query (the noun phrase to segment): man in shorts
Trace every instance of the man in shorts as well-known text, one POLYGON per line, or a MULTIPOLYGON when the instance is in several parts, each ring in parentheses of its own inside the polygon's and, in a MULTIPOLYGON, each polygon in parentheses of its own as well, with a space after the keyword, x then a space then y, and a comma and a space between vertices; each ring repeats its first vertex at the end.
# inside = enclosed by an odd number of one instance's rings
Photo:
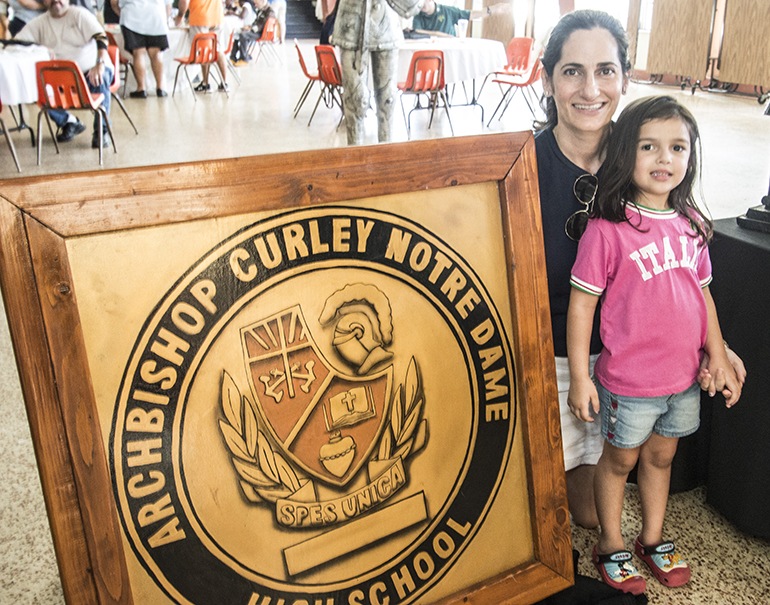
POLYGON ((166 5, 165 0, 110 0, 111 7, 120 17, 120 23, 123 36, 125 49, 132 54, 134 74, 137 82, 137 89, 129 94, 131 98, 147 98, 145 83, 145 57, 149 54, 151 68, 156 82, 156 96, 161 97, 167 96, 163 83, 163 64, 161 52, 169 48, 167 22, 171 4, 166 5))
MULTIPOLYGON (((222 81, 219 87, 219 92, 228 92, 229 88, 226 82, 226 58, 225 54, 226 44, 223 25, 224 17, 223 4, 221 0, 179 0, 178 7, 178 14, 174 21, 177 26, 181 25, 185 12, 189 9, 189 34, 191 42, 196 34, 211 32, 216 33, 218 54, 217 61, 222 81)), ((212 92, 208 81, 209 77, 209 65, 202 65, 202 82, 194 89, 198 92, 212 92)))

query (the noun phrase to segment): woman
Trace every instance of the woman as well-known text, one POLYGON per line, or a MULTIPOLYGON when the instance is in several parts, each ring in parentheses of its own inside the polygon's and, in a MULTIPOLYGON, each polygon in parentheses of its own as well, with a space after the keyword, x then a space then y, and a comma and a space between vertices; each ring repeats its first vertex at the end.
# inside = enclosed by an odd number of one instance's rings
POLYGON ((164 88, 162 52, 169 48, 168 37, 168 21, 171 3, 164 0, 111 0, 111 7, 120 17, 121 30, 123 34, 125 49, 132 54, 134 73, 138 88, 130 93, 130 98, 147 99, 145 84, 146 74, 145 59, 148 54, 156 85, 156 96, 165 98, 167 94, 164 88))
MULTIPOLYGON (((570 413, 567 402, 569 387, 566 339, 566 322, 570 291, 570 273, 577 254, 577 243, 566 232, 582 218, 595 193, 596 181, 595 176, 601 167, 614 113, 629 83, 631 66, 628 56, 628 44, 623 27, 614 17, 599 11, 584 10, 567 13, 552 30, 542 58, 545 122, 537 124, 536 146, 545 249, 565 461, 569 507, 575 522, 584 527, 598 526, 593 490, 595 466, 601 455, 603 447, 599 422, 581 422, 570 413)), ((590 351, 594 362, 602 347, 598 335, 599 312, 596 313, 590 351)), ((724 383, 708 377, 701 381, 701 388, 713 395, 716 390, 722 390, 724 383)), ((728 356, 742 383, 745 378, 745 370, 740 359, 728 349, 728 356)))

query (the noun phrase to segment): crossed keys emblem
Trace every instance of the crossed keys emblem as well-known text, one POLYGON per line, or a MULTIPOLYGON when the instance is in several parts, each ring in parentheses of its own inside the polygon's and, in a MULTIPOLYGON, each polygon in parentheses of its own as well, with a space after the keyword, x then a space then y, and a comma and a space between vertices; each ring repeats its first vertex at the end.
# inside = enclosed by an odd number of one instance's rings
POLYGON ((286 382, 290 398, 295 397, 294 384, 294 379, 305 379, 304 383, 300 385, 300 389, 307 394, 316 378, 314 371, 315 360, 310 360, 304 364, 306 373, 300 373, 300 363, 295 363, 288 367, 288 371, 282 371, 278 368, 273 368, 269 370, 268 374, 259 376, 259 380, 265 385, 265 394, 273 398, 276 403, 280 403, 284 394, 284 390, 275 390, 286 382), (271 379, 275 379, 271 384, 271 379))

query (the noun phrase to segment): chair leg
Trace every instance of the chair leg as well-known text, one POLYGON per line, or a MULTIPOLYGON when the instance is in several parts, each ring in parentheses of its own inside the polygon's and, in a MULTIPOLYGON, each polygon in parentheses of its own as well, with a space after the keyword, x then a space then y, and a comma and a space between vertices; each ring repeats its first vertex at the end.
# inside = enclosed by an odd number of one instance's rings
POLYGON ((293 117, 296 118, 300 109, 304 103, 312 88, 316 80, 309 80, 295 107, 293 111, 293 117))
POLYGON ((129 121, 138 136, 138 130, 123 103, 119 96, 111 92, 113 98, 118 104, 126 117, 129 121))
POLYGON ((174 82, 174 85, 172 91, 172 97, 174 96, 177 83, 178 79, 179 71, 184 66, 180 63, 176 71, 174 82))
POLYGON ((233 64, 229 56, 226 59, 226 64, 228 69, 235 79, 240 86, 242 83, 241 79, 237 71, 238 71, 233 64))
POLYGON ((185 64, 184 69, 184 74, 186 78, 191 89, 192 95, 196 103, 197 101, 197 96, 195 91, 195 87, 193 86, 193 82, 190 80, 189 75, 187 71, 187 67, 185 64))
POLYGON ((41 164, 41 131, 42 121, 45 110, 41 109, 38 115, 37 136, 37 165, 40 166, 41 164))
POLYGON ((13 143, 7 128, 3 119, 0 116, 0 128, 2 128, 4 134, 6 139, 13 158, 17 168, 18 172, 21 172, 21 168, 16 153, 13 143))
POLYGON ((102 107, 99 108, 103 117, 103 125, 106 125, 106 127, 111 139, 114 153, 117 153, 116 141, 112 130, 111 123, 105 109, 102 107))
POLYGON ((503 104, 507 97, 513 87, 511 85, 505 92, 502 97, 498 105, 495 109, 488 123, 487 122, 487 127, 489 127, 497 112, 503 104))
POLYGON ((449 122, 450 127, 450 131, 452 134, 453 137, 454 135, 453 126, 451 121, 451 117, 449 111, 449 104, 448 104, 446 96, 443 91, 438 91, 441 96, 444 103, 445 107, 446 114, 449 122))
POLYGON ((313 111, 308 122, 309 127, 311 123, 318 106, 320 103, 323 96, 326 85, 324 84, 321 92, 316 103, 313 111))
MULTIPOLYGON (((225 76, 224 76, 218 63, 216 63, 216 69, 221 79, 219 86, 220 85, 224 86, 226 82, 225 76)), ((229 92, 225 86, 225 93, 227 97, 228 99, 229 97, 229 92)))
POLYGON ((46 110, 45 116, 49 132, 53 140, 57 155, 60 151, 58 145, 58 141, 51 125, 50 116, 46 110))
POLYGON ((400 102, 402 110, 402 114, 404 118, 405 124, 407 131, 408 141, 410 138, 410 128, 409 121, 406 114, 403 102, 403 95, 404 94, 400 95, 400 102))
MULTIPOLYGON (((498 121, 502 120, 503 115, 507 109, 513 99, 520 88, 520 87, 516 86, 518 87, 512 87, 513 92, 512 93, 509 97, 504 106, 498 117, 498 121)), ((530 110, 531 112, 531 107, 530 110)))
POLYGON ((99 163, 101 167, 103 164, 103 115, 99 108, 95 110, 98 117, 98 137, 99 159, 99 163))

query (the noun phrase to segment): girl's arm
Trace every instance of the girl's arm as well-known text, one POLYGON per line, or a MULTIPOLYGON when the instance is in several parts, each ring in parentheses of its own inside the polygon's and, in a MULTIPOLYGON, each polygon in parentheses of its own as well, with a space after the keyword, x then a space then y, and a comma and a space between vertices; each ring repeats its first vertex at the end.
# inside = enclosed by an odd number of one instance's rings
POLYGON ((597 414, 600 408, 598 394, 589 372, 590 343, 594 316, 598 300, 597 296, 584 292, 573 287, 571 291, 567 320, 567 348, 570 373, 570 385, 568 399, 568 404, 571 411, 579 420, 593 423, 594 419, 591 413, 591 407, 597 414))
POLYGON ((737 402, 741 395, 742 383, 727 356, 714 302, 708 286, 702 289, 706 303, 708 318, 708 326, 707 339, 704 348, 709 358, 707 370, 716 385, 715 389, 721 389, 726 401, 727 407, 731 407, 737 402))

